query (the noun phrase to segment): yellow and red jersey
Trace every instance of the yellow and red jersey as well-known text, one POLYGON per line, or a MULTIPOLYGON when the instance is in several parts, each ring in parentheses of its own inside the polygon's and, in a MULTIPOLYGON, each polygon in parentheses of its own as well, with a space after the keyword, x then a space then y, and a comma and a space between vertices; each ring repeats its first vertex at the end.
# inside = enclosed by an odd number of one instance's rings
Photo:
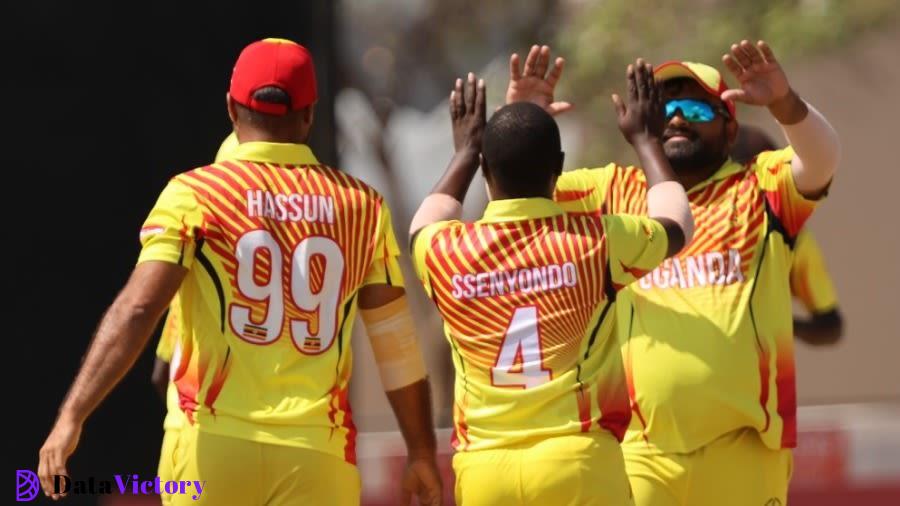
POLYGON ((350 334, 355 315, 357 291, 366 284, 402 285, 397 246, 387 205, 379 194, 359 180, 319 163, 307 146, 252 142, 238 145, 227 159, 177 176, 170 181, 140 231, 143 248, 138 262, 161 261, 183 265, 189 272, 178 293, 182 321, 181 356, 174 375, 182 409, 198 430, 262 442, 315 449, 355 462, 355 429, 348 400, 348 383, 351 371, 350 334))
MULTIPOLYGON (((634 414, 625 442, 639 443, 664 452, 691 452, 724 434, 743 427, 755 428, 770 449, 796 446, 796 397, 790 283, 793 241, 817 204, 797 192, 791 171, 792 149, 764 152, 746 166, 729 161, 709 179, 687 192, 696 225, 693 241, 679 255, 668 260, 622 292, 619 299, 620 336, 634 414)), ((599 169, 584 169, 562 174, 554 197, 567 211, 595 215, 607 213, 646 213, 646 182, 641 170, 610 165, 599 169)))
POLYGON ((838 302, 835 288, 827 269, 821 249, 811 232, 804 228, 796 239, 790 277, 791 289, 794 296, 801 301, 807 311, 812 314, 829 312, 837 307, 838 302))
POLYGON ((415 267, 428 295, 432 298, 444 320, 444 330, 452 348, 456 373, 454 409, 454 446, 459 452, 504 447, 540 438, 604 430, 621 439, 628 424, 630 412, 621 356, 615 339, 610 339, 614 326, 614 296, 617 290, 658 265, 666 255, 667 243, 665 232, 657 221, 637 216, 568 216, 550 199, 532 198, 491 201, 482 219, 472 224, 455 221, 434 223, 417 234, 413 247, 415 267))
MULTIPOLYGON (((182 328, 181 311, 177 294, 171 302, 166 317, 156 352, 157 357, 170 364, 170 380, 167 387, 166 398, 166 406, 167 412, 163 424, 164 430, 171 430, 180 429, 185 422, 184 415, 179 405, 177 389, 171 377, 177 369, 177 362, 181 356, 178 348, 183 332, 182 328)), ((215 157, 217 163, 228 158, 239 144, 235 133, 231 132, 223 141, 215 157)))

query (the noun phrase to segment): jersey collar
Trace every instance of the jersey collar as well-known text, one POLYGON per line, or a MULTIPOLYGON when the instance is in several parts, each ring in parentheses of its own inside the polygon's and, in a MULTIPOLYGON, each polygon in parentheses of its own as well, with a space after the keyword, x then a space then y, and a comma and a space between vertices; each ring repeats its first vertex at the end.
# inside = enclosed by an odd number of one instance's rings
POLYGON ((744 170, 744 166, 730 158, 728 158, 724 164, 710 177, 688 190, 687 193, 693 193, 704 188, 710 184, 714 183, 744 170))
POLYGON ((311 149, 306 144, 275 143, 267 142, 246 142, 238 145, 230 154, 229 158, 251 161, 268 163, 298 165, 315 165, 319 164, 311 149))
POLYGON ((482 218, 479 223, 518 221, 556 216, 564 214, 564 210, 552 200, 544 198, 521 198, 514 199, 493 200, 489 202, 482 218))

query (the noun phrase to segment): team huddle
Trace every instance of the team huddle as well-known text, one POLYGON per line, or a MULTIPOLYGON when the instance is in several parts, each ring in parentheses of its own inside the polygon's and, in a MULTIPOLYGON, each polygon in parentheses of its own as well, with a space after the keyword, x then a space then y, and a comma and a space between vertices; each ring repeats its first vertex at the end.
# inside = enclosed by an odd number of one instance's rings
POLYGON ((359 313, 372 345, 380 377, 407 447, 408 464, 399 481, 398 503, 443 504, 428 379, 405 292, 399 255, 410 254, 420 283, 442 317, 455 369, 452 442, 457 505, 614 505, 665 506, 786 504, 796 437, 793 296, 805 301, 814 317, 798 326, 797 336, 814 343, 837 315, 831 286, 817 281, 818 254, 799 254, 806 222, 827 192, 840 158, 840 140, 826 119, 796 93, 768 44, 740 41, 722 59, 739 85, 731 89, 715 67, 681 60, 654 66, 640 59, 625 69, 625 93, 611 97, 617 124, 640 162, 638 167, 609 163, 564 173, 560 133, 554 118, 572 106, 553 97, 565 60, 551 61, 549 47, 533 46, 523 63, 513 54, 505 105, 487 117, 486 84, 472 74, 454 83, 449 102, 455 154, 398 242, 387 201, 366 183, 319 162, 307 144, 317 95, 312 57, 304 47, 283 39, 265 39, 246 46, 235 64, 226 104, 234 129, 211 164, 171 178, 140 230, 142 249, 133 274, 99 325, 96 335, 40 454, 38 473, 45 493, 57 500, 52 477, 63 474, 87 417, 134 364, 167 309, 153 380, 169 407, 159 465, 161 479, 204 483, 202 496, 162 493, 165 505, 359 505, 361 480, 356 467, 356 429, 349 400, 352 325, 359 313), (735 102, 768 108, 791 146, 732 158, 739 132, 735 102), (461 221, 463 199, 480 167, 490 202, 477 222, 461 221))

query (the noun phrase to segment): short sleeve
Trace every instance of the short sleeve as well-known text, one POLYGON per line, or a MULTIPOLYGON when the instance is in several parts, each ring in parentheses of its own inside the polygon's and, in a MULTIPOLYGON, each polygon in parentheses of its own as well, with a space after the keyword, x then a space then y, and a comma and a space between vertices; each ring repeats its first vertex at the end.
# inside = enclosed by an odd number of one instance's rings
POLYGON ((156 351, 156 356, 166 362, 171 362, 177 340, 179 339, 180 325, 180 306, 178 302, 178 294, 171 302, 162 330, 159 342, 156 351))
POLYGON ((165 188, 141 228, 140 237, 142 249, 137 263, 149 261, 162 261, 190 268, 192 264, 198 232, 203 229, 203 213, 192 189, 173 178, 165 188))
POLYGON ((437 222, 424 227, 416 233, 412 247, 413 262, 415 271, 428 296, 432 297, 432 291, 430 275, 426 260, 427 255, 433 249, 433 242, 437 233, 448 227, 462 222, 454 220, 437 222))
POLYGON ((662 263, 666 257, 668 246, 668 240, 665 230, 659 221, 647 217, 628 215, 606 215, 601 218, 607 240, 611 278, 614 288, 618 290, 639 279, 662 263))
POLYGON ((382 284, 399 287, 404 287, 404 281, 399 261, 400 250, 394 232, 390 211, 386 203, 382 202, 379 214, 379 221, 376 231, 376 243, 372 262, 363 281, 363 285, 374 284, 382 284))
POLYGON ((825 264, 823 255, 816 240, 808 230, 804 229, 799 235, 796 241, 790 275, 790 283, 792 295, 801 301, 806 309, 811 313, 820 313, 827 312, 835 308, 838 302, 834 286, 825 264))
POLYGON ((587 169, 581 169, 565 172, 558 178, 554 194, 554 199, 567 213, 580 214, 587 214, 599 216, 603 207, 607 194, 609 186, 613 178, 616 168, 613 163, 601 168, 587 169))
POLYGON ((754 169, 761 187, 765 193, 767 205, 774 216, 778 219, 785 230, 792 238, 797 236, 800 230, 812 214, 820 200, 809 199, 800 194, 796 187, 791 167, 794 152, 791 146, 781 150, 763 152, 757 157, 754 169))

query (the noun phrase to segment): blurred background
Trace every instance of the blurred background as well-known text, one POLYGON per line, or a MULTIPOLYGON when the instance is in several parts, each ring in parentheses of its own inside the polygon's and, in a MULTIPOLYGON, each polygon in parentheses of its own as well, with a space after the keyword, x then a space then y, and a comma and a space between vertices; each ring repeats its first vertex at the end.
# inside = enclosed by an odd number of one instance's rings
MULTIPOLYGON (((2 278, 7 295, 3 310, 11 346, 4 370, 12 399, 6 410, 11 427, 5 473, 10 484, 14 469, 36 469, 38 451, 89 342, 97 321, 126 279, 137 257, 139 227, 168 177, 209 162, 230 128, 223 103, 232 65, 243 45, 265 36, 289 37, 309 47, 316 60, 320 94, 312 144, 320 159, 366 180, 387 196, 401 238, 418 203, 438 178, 452 152, 447 99, 453 80, 471 70, 488 80, 490 110, 502 104, 510 52, 526 53, 532 43, 547 43, 568 61, 556 98, 572 102, 576 108, 559 119, 568 169, 634 160, 617 130, 608 96, 622 87, 625 64, 640 55, 655 63, 672 57, 720 65, 721 55, 734 40, 765 38, 775 50, 798 92, 827 116, 841 134, 845 158, 829 198, 809 224, 822 245, 847 324, 842 342, 828 349, 797 345, 801 436, 794 467, 792 505, 900 504, 900 295, 900 248, 893 204, 900 180, 894 136, 900 112, 900 65, 900 4, 895 0, 687 0, 679 2, 640 0, 455 0, 363 0, 266 2, 159 1, 110 4, 55 1, 5 3, 0 21, 4 100, 3 137, 8 150, 4 212, 14 231, 3 240, 10 255, 2 278)), ((154 344, 90 420, 68 470, 73 477, 132 473, 155 477, 164 408, 149 384, 154 344)), ((359 456, 368 505, 392 503, 403 451, 360 324, 356 326, 353 413, 362 433, 359 456)), ((431 377, 438 427, 449 427, 452 367, 437 315, 421 291, 405 258, 407 282, 431 377)), ((761 127, 781 143, 780 130, 766 114, 743 107, 738 120, 761 127)), ((482 184, 476 180, 466 202, 466 216, 477 217, 486 202, 482 184)), ((65 503, 123 505, 129 498, 72 497, 65 503)), ((450 454, 448 436, 442 431, 441 447, 450 454)))

